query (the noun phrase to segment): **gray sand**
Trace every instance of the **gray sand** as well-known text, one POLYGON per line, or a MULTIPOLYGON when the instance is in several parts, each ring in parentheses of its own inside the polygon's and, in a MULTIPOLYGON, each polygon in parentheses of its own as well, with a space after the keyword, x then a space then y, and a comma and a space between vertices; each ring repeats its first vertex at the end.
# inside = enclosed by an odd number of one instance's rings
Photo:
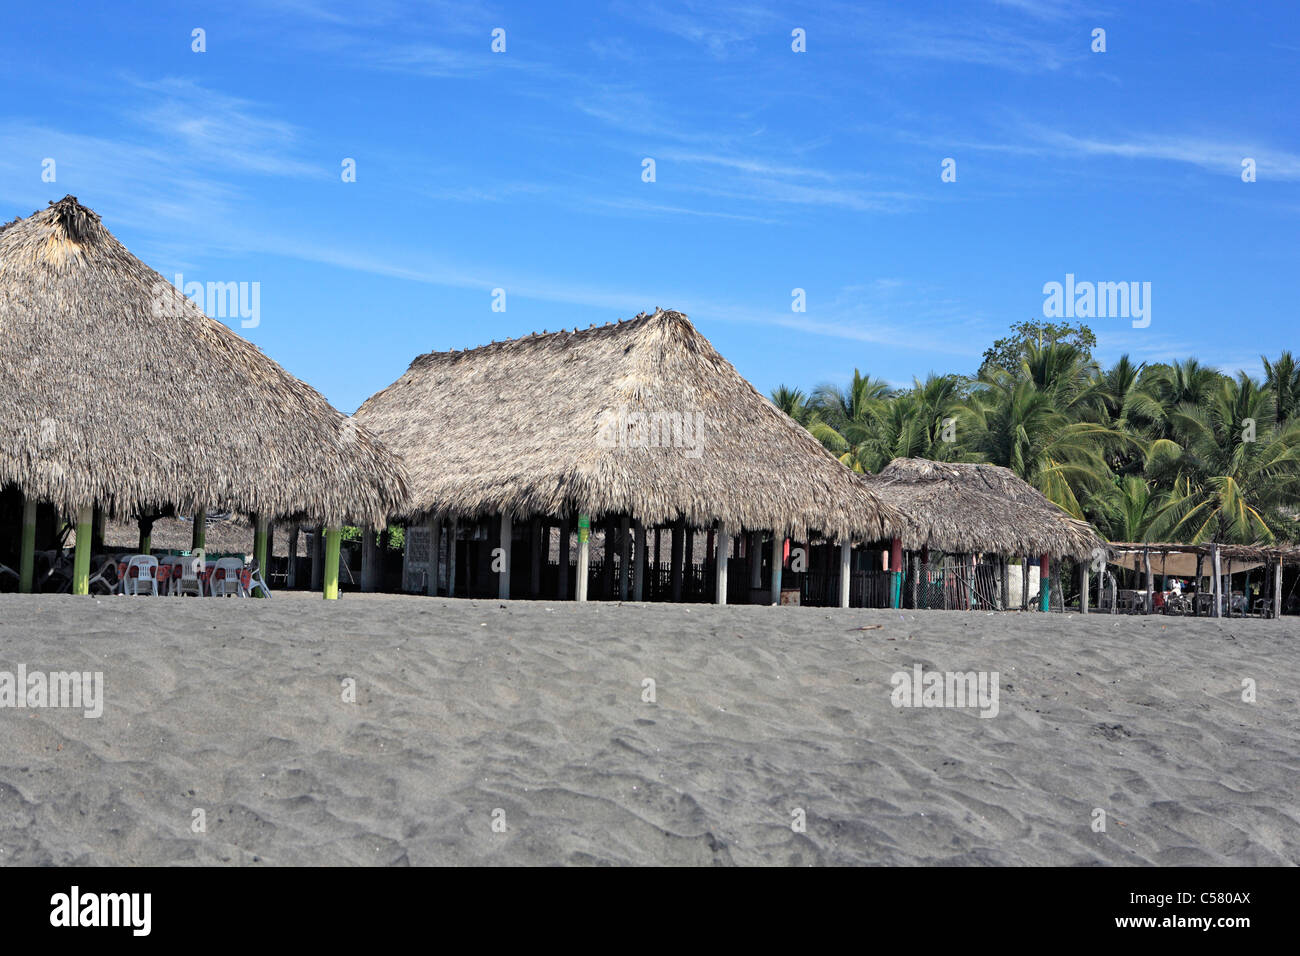
POLYGON ((281 594, 270 602, 0 595, 0 669, 103 671, 106 702, 99 720, 68 710, 0 709, 0 861, 12 864, 860 864, 1294 864, 1300 861, 1300 666, 1294 618, 1280 622, 694 606, 476 602, 380 595, 348 595, 333 605, 313 595, 281 594), (999 671, 1000 712, 982 720, 976 710, 892 707, 890 676, 917 663, 929 670, 999 671), (1242 678, 1257 681, 1257 702, 1242 702, 1242 678), (191 832, 193 809, 206 811, 206 833, 191 832), (1107 811, 1106 833, 1092 830, 1094 807, 1107 811), (356 703, 342 700, 343 679, 356 679, 356 703), (656 681, 656 703, 642 702, 644 678, 656 681), (793 809, 806 813, 806 833, 792 831, 793 809), (492 831, 496 809, 504 810, 505 833, 492 831))

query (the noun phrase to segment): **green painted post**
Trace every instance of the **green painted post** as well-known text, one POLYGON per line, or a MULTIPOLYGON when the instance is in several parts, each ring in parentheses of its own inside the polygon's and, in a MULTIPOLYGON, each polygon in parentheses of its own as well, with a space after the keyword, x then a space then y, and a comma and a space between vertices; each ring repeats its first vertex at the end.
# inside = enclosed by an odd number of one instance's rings
POLYGON ((196 552, 201 550, 205 550, 206 536, 206 510, 197 510, 194 516, 194 523, 192 533, 192 538, 191 551, 196 552))
MULTIPOLYGON (((255 517, 254 549, 254 559, 264 582, 269 578, 269 572, 266 565, 268 546, 268 521, 259 515, 255 517)), ((260 598, 264 596, 259 588, 254 595, 260 598)))
POLYGON ((1050 612, 1050 562, 1048 554, 1042 554, 1040 560, 1040 611, 1045 612, 1050 612))
POLYGON ((138 553, 148 555, 151 551, 151 532, 154 518, 142 517, 138 519, 139 536, 138 545, 138 553))
POLYGON ((902 547, 900 538, 895 537, 891 539, 890 559, 890 603, 892 608, 897 609, 901 608, 902 582, 903 578, 902 565, 902 547))
POLYGON ((24 503, 23 526, 22 531, 20 561, 20 582, 19 589, 21 593, 32 593, 34 578, 34 563, 37 502, 33 499, 26 496, 24 503))
POLYGON ((325 529, 325 562, 323 572, 323 595, 326 600, 337 600, 339 593, 338 586, 341 530, 338 526, 325 529))
POLYGON ((94 507, 88 505, 80 508, 78 512, 76 534, 77 538, 74 555, 73 586, 72 593, 76 595, 88 595, 89 571, 92 547, 93 523, 94 507))

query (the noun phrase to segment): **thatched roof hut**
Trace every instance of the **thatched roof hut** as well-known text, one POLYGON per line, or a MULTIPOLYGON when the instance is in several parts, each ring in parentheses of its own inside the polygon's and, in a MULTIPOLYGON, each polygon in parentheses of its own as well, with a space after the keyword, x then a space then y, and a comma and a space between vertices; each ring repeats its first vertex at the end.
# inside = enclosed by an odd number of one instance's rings
POLYGON ((910 550, 929 548, 949 553, 988 552, 1012 555, 1023 554, 1089 558, 1097 548, 1106 549, 1105 542, 1089 524, 1072 517, 1007 468, 983 463, 953 463, 914 459, 895 459, 878 474, 861 479, 906 516, 901 538, 904 547, 910 550))
POLYGON ((157 273, 135 257, 102 225, 99 216, 70 196, 0 230, 0 407, 0 486, 12 483, 29 496, 72 510, 96 502, 112 515, 156 511, 170 504, 183 512, 207 508, 259 514, 272 519, 293 516, 334 525, 350 520, 376 522, 401 504, 405 491, 403 466, 371 434, 331 407, 322 395, 281 368, 256 347, 204 313, 157 273))
POLYGON ((874 540, 888 535, 902 519, 804 430, 752 387, 679 312, 658 311, 583 331, 535 334, 462 352, 435 352, 417 357, 400 379, 365 402, 355 416, 406 460, 412 489, 409 513, 472 518, 500 513, 516 517, 629 513, 650 525, 683 519, 699 528, 721 518, 731 529, 769 530, 804 538, 811 529, 839 539, 874 540))

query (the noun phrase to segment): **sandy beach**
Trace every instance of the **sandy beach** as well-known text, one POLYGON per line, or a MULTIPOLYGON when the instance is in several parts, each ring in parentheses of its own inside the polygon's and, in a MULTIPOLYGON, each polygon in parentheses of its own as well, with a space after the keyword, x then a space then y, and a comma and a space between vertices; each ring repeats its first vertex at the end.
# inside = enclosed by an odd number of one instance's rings
POLYGON ((0 860, 7 864, 403 865, 538 864, 1295 864, 1300 862, 1300 672, 1295 621, 1224 621, 1104 616, 468 601, 350 593, 334 604, 309 594, 278 594, 271 602, 0 595, 0 671, 97 671, 103 674, 103 715, 92 719, 73 709, 0 709, 0 860), (919 664, 927 671, 997 671, 998 715, 982 719, 977 709, 894 707, 890 676, 919 664), (1256 702, 1241 700, 1246 677, 1256 682, 1256 702), (1106 811, 1106 832, 1093 830, 1096 808, 1106 811), (205 832, 193 831, 196 808, 204 811, 205 832))

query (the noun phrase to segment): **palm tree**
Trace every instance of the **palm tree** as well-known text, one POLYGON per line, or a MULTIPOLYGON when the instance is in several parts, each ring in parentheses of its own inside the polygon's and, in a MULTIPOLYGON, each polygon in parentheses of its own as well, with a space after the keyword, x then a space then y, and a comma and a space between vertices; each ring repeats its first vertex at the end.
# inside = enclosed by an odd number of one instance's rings
POLYGON ((1075 517, 1084 517, 1080 499, 1106 486, 1111 476, 1104 450, 1131 441, 1124 434, 1103 423, 1080 418, 1090 393, 1091 365, 1079 350, 1060 344, 1040 347, 1029 345, 1017 373, 988 367, 976 384, 971 450, 981 453, 989 461, 1009 468, 1075 517))
POLYGON ((814 415, 813 411, 808 404, 806 394, 798 388, 791 389, 782 384, 772 391, 770 399, 779 409, 801 425, 808 426, 814 415))
POLYGON ((1236 380, 1222 377, 1200 406, 1184 401, 1168 416, 1175 438, 1156 441, 1148 460, 1147 472, 1169 487, 1156 522, 1156 531, 1168 539, 1190 542, 1252 543, 1294 538, 1298 528, 1293 506, 1300 492, 1300 418, 1278 424, 1274 394, 1243 372, 1236 380))
POLYGON ((1289 350, 1282 352, 1275 364, 1265 357, 1261 356, 1266 375, 1266 386, 1273 391, 1276 410, 1276 417, 1279 424, 1284 424, 1300 412, 1300 369, 1289 350))
POLYGON ((869 470, 876 459, 870 450, 881 417, 889 408, 891 391, 887 382, 862 375, 856 368, 851 382, 845 389, 828 383, 815 388, 810 402, 816 417, 809 427, 810 432, 816 437, 846 465, 860 472, 869 470))
POLYGON ((1159 511, 1158 495, 1150 483, 1138 475, 1125 475, 1088 498, 1089 511, 1097 528, 1111 541, 1138 542, 1150 540, 1150 533, 1159 511))

